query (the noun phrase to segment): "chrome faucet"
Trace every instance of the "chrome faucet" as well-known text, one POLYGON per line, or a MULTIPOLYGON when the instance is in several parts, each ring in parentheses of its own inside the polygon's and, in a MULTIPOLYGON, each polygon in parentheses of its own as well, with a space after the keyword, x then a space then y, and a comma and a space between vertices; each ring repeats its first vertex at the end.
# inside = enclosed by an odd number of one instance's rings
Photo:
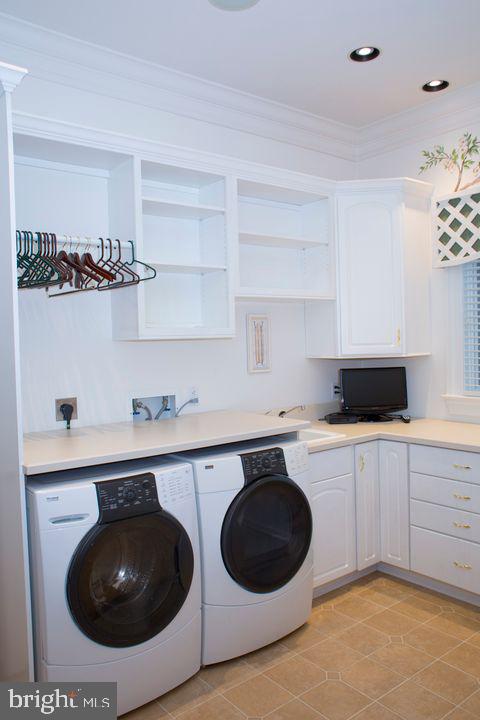
POLYGON ((302 411, 306 410, 305 409, 305 405, 301 404, 303 405, 297 405, 287 410, 283 410, 279 412, 279 417, 283 417, 297 409, 299 409, 302 411))

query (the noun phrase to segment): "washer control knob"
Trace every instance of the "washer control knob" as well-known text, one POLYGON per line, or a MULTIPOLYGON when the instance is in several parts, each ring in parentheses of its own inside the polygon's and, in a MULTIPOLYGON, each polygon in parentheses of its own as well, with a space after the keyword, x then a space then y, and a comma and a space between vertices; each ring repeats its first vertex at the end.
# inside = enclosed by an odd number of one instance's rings
POLYGON ((151 484, 149 480, 144 480, 142 483, 142 487, 145 489, 149 489, 151 486, 151 484))
POLYGON ((128 488, 125 492, 125 498, 128 500, 132 500, 136 499, 137 495, 136 491, 132 488, 128 488))

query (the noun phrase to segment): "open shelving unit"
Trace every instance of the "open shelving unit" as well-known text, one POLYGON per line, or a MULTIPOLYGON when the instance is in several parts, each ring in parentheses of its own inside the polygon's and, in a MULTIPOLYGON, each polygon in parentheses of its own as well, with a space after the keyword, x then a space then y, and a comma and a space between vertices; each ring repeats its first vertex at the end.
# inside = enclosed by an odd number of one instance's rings
POLYGON ((331 202, 329 196, 304 190, 243 179, 239 179, 237 183, 239 238, 239 281, 236 295, 237 299, 304 300, 313 300, 331 297, 332 289, 331 202))
POLYGON ((139 188, 138 239, 147 262, 156 268, 157 278, 143 285, 139 306, 139 325, 137 333, 140 339, 223 337, 233 336, 233 300, 229 271, 230 257, 227 228, 226 207, 226 180, 224 176, 195 169, 159 163, 148 160, 138 160, 136 184, 139 188))

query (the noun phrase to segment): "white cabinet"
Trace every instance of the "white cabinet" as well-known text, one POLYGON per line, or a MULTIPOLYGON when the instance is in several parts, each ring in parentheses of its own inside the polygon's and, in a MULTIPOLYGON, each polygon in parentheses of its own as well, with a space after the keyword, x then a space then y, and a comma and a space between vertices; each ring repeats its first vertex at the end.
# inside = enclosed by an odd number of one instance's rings
MULTIPOLYGON (((354 478, 352 472, 336 477, 315 481, 315 477, 324 477, 322 452, 310 455, 312 486, 313 541, 314 560, 314 585, 318 586, 352 572, 356 569, 355 518, 355 497, 354 478)), ((344 468, 344 452, 339 458, 342 462, 340 467, 344 468)), ((331 454, 341 451, 329 451, 331 461, 331 454)))
POLYGON ((340 183, 337 187, 336 216, 337 238, 337 300, 319 305, 308 304, 306 311, 307 327, 307 355, 314 357, 374 357, 424 354, 429 352, 429 278, 431 262, 430 227, 430 205, 431 185, 404 179, 391 181, 371 181, 340 183))
POLYGON ((383 562, 405 569, 410 569, 409 530, 409 491, 408 468, 408 446, 404 443, 380 440, 379 445, 380 501, 381 557, 383 562))
POLYGON ((374 441, 355 446, 355 470, 356 504, 357 550, 357 569, 361 570, 375 564, 380 561, 380 519, 379 496, 379 469, 378 442, 374 441))

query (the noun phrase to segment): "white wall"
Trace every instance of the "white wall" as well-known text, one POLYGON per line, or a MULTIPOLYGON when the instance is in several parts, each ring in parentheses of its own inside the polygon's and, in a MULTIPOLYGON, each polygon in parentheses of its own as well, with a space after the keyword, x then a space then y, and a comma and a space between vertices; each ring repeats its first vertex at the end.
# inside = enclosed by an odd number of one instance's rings
MULTIPOLYGON (((177 393, 177 402, 183 402, 192 386, 199 388, 200 404, 195 411, 223 408, 265 409, 286 405, 322 403, 330 401, 338 364, 305 359, 304 312, 303 303, 238 304, 237 337, 233 340, 128 343, 114 342, 111 337, 109 292, 49 300, 43 291, 21 291, 20 296, 20 316, 24 426, 26 432, 58 428, 54 415, 54 398, 78 396, 79 425, 129 420, 132 397, 177 393), (246 311, 270 313, 272 323, 272 373, 249 375, 246 368, 246 311)), ((311 150, 179 116, 93 93, 72 89, 60 83, 47 83, 35 77, 35 67, 30 67, 31 74, 13 98, 16 111, 208 151, 333 178, 352 178, 355 172, 354 163, 311 150)), ((61 199, 61 181, 59 177, 59 196, 57 206, 42 197, 43 185, 39 179, 34 205, 42 206, 42 224, 57 232, 103 235, 109 223, 104 211, 104 182, 100 179, 89 200, 90 208, 87 218, 81 203, 65 217, 61 199)), ((20 189, 17 193, 19 227, 30 227, 31 217, 38 217, 20 189)), ((17 169, 18 188, 36 176, 30 169, 29 179, 20 165, 17 169)), ((22 63, 21 50, 10 61, 22 63)))
MULTIPOLYGON (((432 356, 428 358, 411 359, 406 361, 411 415, 448 418, 446 406, 441 396, 447 391, 447 376, 451 341, 448 322, 449 308, 448 280, 452 269, 432 269, 431 279, 432 327, 432 356)), ((361 178, 408 176, 434 183, 436 196, 446 195, 455 188, 456 177, 441 168, 435 168, 419 176, 419 168, 423 161, 421 153, 422 149, 432 149, 435 144, 444 144, 447 149, 457 145, 459 139, 466 130, 480 136, 480 124, 474 123, 467 126, 462 126, 449 132, 407 145, 397 150, 382 154, 359 163, 357 175, 361 178)))

